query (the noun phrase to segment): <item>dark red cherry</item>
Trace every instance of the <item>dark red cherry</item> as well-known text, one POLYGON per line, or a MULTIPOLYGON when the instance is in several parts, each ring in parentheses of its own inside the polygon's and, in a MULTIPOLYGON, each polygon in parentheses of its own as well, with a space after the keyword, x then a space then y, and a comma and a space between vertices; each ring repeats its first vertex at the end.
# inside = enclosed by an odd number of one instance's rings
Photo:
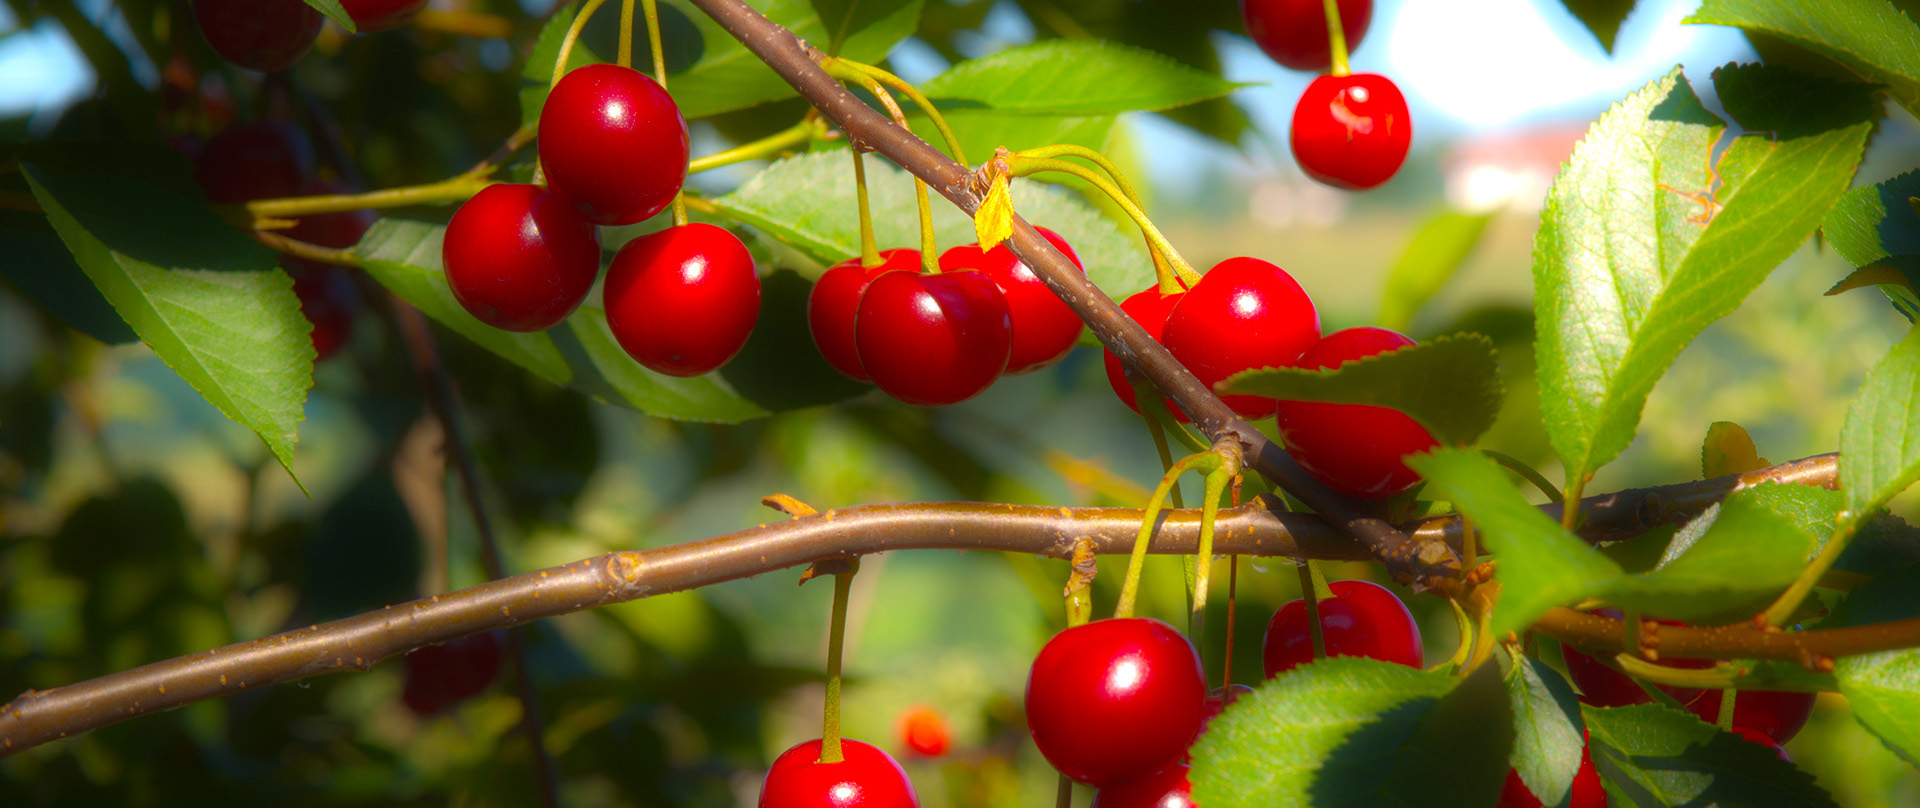
POLYGON ((359 307, 359 297, 351 276, 342 268, 295 258, 283 258, 286 270, 293 279, 293 289, 299 300, 302 312, 312 325, 311 340, 316 352, 316 361, 326 360, 335 354, 350 338, 353 319, 359 307))
POLYGON ((393 29, 407 24, 428 4, 428 0, 340 0, 342 7, 353 20, 359 33, 371 33, 393 29))
POLYGON ((193 10, 200 29, 208 44, 225 59, 243 68, 266 72, 283 70, 291 66, 305 54, 316 40, 324 22, 322 14, 301 0, 193 0, 193 10))
MULTIPOLYGON (((1329 70, 1331 63, 1330 37, 1323 0, 1240 0, 1241 13, 1249 37, 1277 63, 1295 70, 1322 72, 1329 70)), ((1338 0, 1338 9, 1346 46, 1349 51, 1357 49, 1369 26, 1372 12, 1372 0, 1338 0)))
POLYGON ((298 194, 314 166, 313 150, 309 139, 296 127, 283 123, 256 123, 231 127, 214 136, 201 147, 196 165, 195 180, 206 192, 209 200, 219 205, 261 199, 286 197, 298 194))
MULTIPOLYGON (((1387 589, 1364 580, 1332 581, 1329 587, 1334 597, 1318 601, 1326 655, 1367 657, 1418 668, 1423 667, 1423 647, 1418 627, 1405 605, 1387 589)), ((1305 600, 1297 599, 1285 604, 1269 622, 1263 642, 1263 661, 1266 674, 1269 678, 1315 659, 1305 600)))
POLYGON ((1292 120, 1290 140, 1292 151, 1300 168, 1309 176, 1325 184, 1349 190, 1364 190, 1380 185, 1393 177, 1404 161, 1410 148, 1412 125, 1405 98, 1391 80, 1376 74, 1352 74, 1344 76, 1322 76, 1312 81, 1299 100, 1292 120))
MULTIPOLYGON (((1563 646, 1563 656, 1572 682, 1580 691, 1580 701, 1598 707, 1617 707, 1651 702, 1653 698, 1631 678, 1571 646, 1563 646)), ((1685 706, 1704 694, 1700 689, 1656 685, 1664 692, 1685 706)), ((1713 666, 1713 661, 1681 659, 1660 659, 1661 665, 1687 669, 1701 669, 1713 666)), ((1614 609, 1599 609, 1595 614, 1617 620, 1624 618, 1622 613, 1614 609)), ((1657 624, 1679 626, 1685 625, 1677 621, 1659 620, 1657 624)), ((1719 691, 1710 691, 1716 699, 1719 691)))
POLYGON ((810 292, 808 302, 808 322, 811 335, 818 350, 835 369, 848 377, 864 382, 870 380, 861 366, 854 340, 854 322, 860 298, 873 278, 884 272, 902 271, 915 272, 920 268, 920 252, 913 249, 881 250, 882 263, 872 268, 863 267, 858 257, 836 264, 823 273, 810 292))
POLYGON ((402 695, 403 702, 415 715, 428 716, 443 712, 460 702, 480 694, 493 682, 499 671, 502 653, 500 642, 493 631, 457 639, 440 645, 417 649, 405 656, 406 677, 402 695))
MULTIPOLYGON (((1592 760, 1590 746, 1583 745, 1581 763, 1572 782, 1566 808, 1606 808, 1608 800, 1592 760)), ((1543 802, 1528 789, 1515 770, 1510 769, 1497 808, 1543 808, 1543 802)))
MULTIPOLYGON (((1737 693, 1732 724, 1735 728, 1759 732, 1782 744, 1792 739, 1805 725, 1811 716, 1816 696, 1812 693, 1742 690, 1737 693)), ((1716 723, 1720 713, 1723 690, 1705 690, 1687 704, 1689 710, 1708 723, 1716 723)))
MULTIPOLYGON (((1031 373, 1056 363, 1066 356, 1085 328, 1077 315, 1022 262, 1017 258, 1005 242, 985 252, 976 243, 952 247, 939 257, 942 270, 975 269, 992 279, 1006 298, 1012 322, 1012 345, 1006 375, 1031 373)), ((1042 227, 1035 229, 1084 272, 1078 257, 1066 240, 1049 229, 1042 227)))
MULTIPOLYGON (((1419 475, 1402 462, 1405 455, 1433 450, 1438 444, 1428 431, 1399 410, 1367 405, 1280 401, 1277 410, 1277 424, 1281 437, 1295 460, 1319 480, 1350 497, 1375 498, 1397 495, 1419 483, 1419 475)), ((1308 369, 1338 368, 1347 362, 1412 346, 1415 341, 1389 329, 1357 326, 1329 334, 1299 358, 1296 366, 1308 369)))
MULTIPOLYGON (((1258 258, 1229 258, 1214 266, 1172 309, 1161 338, 1167 349, 1203 383, 1210 386, 1244 370, 1291 365, 1320 339, 1320 319, 1310 298, 1286 270, 1258 258)), ((1262 418, 1273 412, 1274 400, 1256 396, 1232 395, 1222 400, 1245 418, 1262 418)))
MULTIPOLYGON (((1184 292, 1162 295, 1156 285, 1150 287, 1127 298, 1121 305, 1122 310, 1138 323, 1155 340, 1160 342, 1168 316, 1184 296, 1184 292)), ((1110 385, 1121 402, 1137 413, 1139 409, 1133 388, 1126 378, 1123 363, 1111 351, 1105 351, 1104 358, 1106 375, 1110 385)), ((1169 398, 1164 401, 1170 412, 1181 422, 1187 422, 1190 418, 1169 398)))
MULTIPOLYGON (((346 249, 356 246, 377 219, 375 212, 367 209, 328 214, 322 214, 304 217, 293 227, 285 231, 288 236, 300 241, 336 249, 346 249)), ((351 193, 351 189, 340 183, 328 180, 308 180, 300 189, 301 195, 339 195, 351 193)))
POLYGON ((908 776, 893 758, 870 744, 842 737, 843 760, 835 763, 820 763, 822 740, 816 739, 798 744, 780 755, 769 770, 758 801, 759 808, 917 808, 918 800, 908 776))
POLYGON ((1153 775, 1102 787, 1097 790, 1091 803, 1092 808, 1197 808, 1190 791, 1189 766, 1185 764, 1176 764, 1153 775))
MULTIPOLYGON (((1783 761, 1791 763, 1791 759, 1783 748, 1782 743, 1767 733, 1760 730, 1742 726, 1735 726, 1733 732, 1745 740, 1762 746, 1772 751, 1783 761)), ((1738 715, 1738 707, 1736 703, 1736 715, 1738 715)))
POLYGON ((1078 781, 1102 788, 1135 779, 1178 763, 1201 728, 1207 692, 1198 655, 1185 637, 1163 622, 1142 617, 1095 621, 1057 633, 1040 651, 1031 670, 1025 697, 1028 725, 1038 749, 1059 772, 1078 781))
POLYGON ((1011 324, 1005 299, 991 279, 976 271, 961 271, 927 275, 903 272, 883 272, 870 282, 861 297, 855 319, 855 345, 861 366, 875 385, 902 402, 924 406, 939 406, 957 403, 981 393, 995 381, 1006 366, 1011 340, 1011 324))
POLYGON ((481 190, 456 212, 444 233, 443 264, 453 295, 469 313, 489 325, 511 331, 540 331, 560 323, 585 299, 598 272, 600 254, 597 230, 565 202, 535 185, 497 184, 481 190))
POLYGON ((603 291, 608 326, 622 347, 646 368, 672 376, 697 376, 716 370, 737 355, 746 343, 758 319, 761 281, 746 246, 730 232, 713 224, 693 223, 673 227, 634 239, 623 246, 611 263, 603 291))
POLYGON ((538 151, 551 190, 574 203, 589 220, 605 226, 637 223, 664 210, 681 189, 688 171, 689 142, 686 124, 671 96, 649 77, 633 69, 611 64, 596 64, 573 70, 564 76, 548 97, 540 116, 538 151))

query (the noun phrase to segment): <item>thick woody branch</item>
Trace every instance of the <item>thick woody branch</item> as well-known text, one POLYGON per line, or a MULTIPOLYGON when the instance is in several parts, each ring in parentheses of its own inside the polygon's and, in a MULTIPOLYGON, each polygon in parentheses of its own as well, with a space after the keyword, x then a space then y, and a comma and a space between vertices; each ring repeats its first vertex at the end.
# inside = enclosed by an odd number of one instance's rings
MULTIPOLYGON (((1286 453, 1231 410, 1020 217, 1016 217, 1010 247, 1085 323, 1107 349, 1172 397, 1212 441, 1230 436, 1242 443, 1248 463, 1371 550, 1396 579, 1421 587, 1450 587, 1462 571, 1459 556, 1445 544, 1411 538, 1373 513, 1367 504, 1339 495, 1308 475, 1286 453)), ((881 153, 926 183, 970 216, 976 212, 983 197, 972 172, 860 101, 818 66, 819 52, 739 0, 691 0, 845 131, 855 147, 881 153)))
MULTIPOLYGON (((1770 631, 1744 627, 1680 627, 1648 623, 1648 629, 1658 631, 1657 658, 1782 660, 1795 663, 1812 670, 1831 671, 1834 658, 1920 646, 1920 617, 1880 623, 1809 631, 1770 631)), ((1532 628, 1589 653, 1618 652, 1623 646, 1625 624, 1618 620, 1561 607, 1549 610, 1532 628)))

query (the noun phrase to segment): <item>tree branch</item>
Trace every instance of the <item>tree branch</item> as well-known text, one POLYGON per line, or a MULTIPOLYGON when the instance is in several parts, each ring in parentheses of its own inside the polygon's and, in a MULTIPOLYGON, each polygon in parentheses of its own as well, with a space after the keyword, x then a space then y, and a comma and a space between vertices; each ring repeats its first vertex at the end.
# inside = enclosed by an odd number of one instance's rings
MULTIPOLYGON (((1256 469, 1368 548, 1396 579, 1421 588, 1453 588, 1462 570, 1459 555, 1447 544, 1412 538, 1377 516, 1373 504, 1347 498, 1319 483, 1298 466, 1287 453, 1231 410, 1018 215, 1009 246, 1088 326, 1107 349, 1172 397, 1212 441, 1231 435, 1243 445, 1245 456, 1256 469)), ((968 169, 860 101, 816 64, 824 55, 739 0, 691 0, 845 131, 855 147, 881 153, 923 181, 970 216, 977 211, 984 189, 968 169)))

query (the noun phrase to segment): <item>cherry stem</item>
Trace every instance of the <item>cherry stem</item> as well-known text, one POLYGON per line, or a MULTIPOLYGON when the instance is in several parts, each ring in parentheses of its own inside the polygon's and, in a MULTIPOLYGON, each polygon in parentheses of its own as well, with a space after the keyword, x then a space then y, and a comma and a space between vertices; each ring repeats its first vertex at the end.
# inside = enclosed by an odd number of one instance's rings
POLYGON ((1164 399, 1164 395, 1151 381, 1137 375, 1130 378, 1130 383, 1134 385, 1136 405, 1140 407, 1143 414, 1150 414, 1157 425, 1165 428, 1170 434, 1174 435, 1189 452, 1199 452, 1208 451, 1211 447, 1179 423, 1172 414, 1164 399))
POLYGON ((1062 773, 1058 779, 1058 784, 1056 796, 1056 808, 1072 808, 1073 781, 1062 773))
POLYGON ((586 0, 579 13, 571 23, 559 49, 550 81, 550 89, 556 86, 566 73, 573 48, 588 19, 604 4, 607 0, 586 0))
POLYGON ((1213 451, 1222 457, 1218 465, 1206 474, 1198 548, 1194 557, 1196 566, 1189 624, 1189 637, 1196 646, 1200 646, 1204 637, 1204 618, 1212 563, 1212 548, 1219 503, 1232 479, 1240 473, 1240 462, 1238 443, 1224 443, 1213 451))
MULTIPOLYGON (((657 5, 657 0, 642 0, 644 17, 646 21, 654 71, 654 77, 664 90, 667 85, 667 75, 657 5)), ((626 0, 630 9, 632 0, 626 0)))
POLYGON ((1330 74, 1334 76, 1344 76, 1349 74, 1348 47, 1344 36, 1343 23, 1336 0, 1324 0, 1323 5, 1327 22, 1331 60, 1330 74))
POLYGON ((862 150, 852 146, 851 151, 856 185, 856 194, 861 246, 861 264, 863 268, 870 269, 880 266, 885 260, 880 256, 875 237, 871 218, 869 197, 862 150))
POLYGON ((958 162, 969 164, 959 140, 938 108, 920 91, 910 83, 879 67, 849 60, 839 57, 827 57, 821 62, 824 68, 826 61, 834 61, 906 96, 929 118, 958 162))
POLYGON ((1170 284, 1175 292, 1187 288, 1198 282, 1201 276, 1189 265, 1140 208, 1107 180, 1088 168, 1059 159, 1026 157, 1017 153, 1009 156, 1009 173, 1014 176, 1025 177, 1043 171, 1053 171, 1073 175, 1093 185, 1120 206, 1142 231, 1153 251, 1159 252, 1171 266, 1174 278, 1159 276, 1162 292, 1167 294, 1170 284))
POLYGON ((1727 688, 1721 692, 1720 707, 1716 722, 1719 729, 1731 732, 1733 728, 1733 720, 1738 690, 1734 688, 1727 688))
MULTIPOLYGON (((1142 199, 1125 175, 1115 163, 1099 151, 1076 144, 1056 144, 1020 151, 1021 155, 1036 158, 1055 158, 1068 156, 1077 157, 1091 161, 1108 175, 1123 194, 1138 207, 1143 207, 1142 199)), ((1148 238, 1149 252, 1155 265, 1156 277, 1162 280, 1162 293, 1180 292, 1184 287, 1176 285, 1170 290, 1164 280, 1173 274, 1171 266, 1148 238)))
POLYGON ((820 763, 837 763, 844 760, 840 732, 840 717, 843 653, 846 616, 853 575, 858 571, 859 558, 848 559, 849 568, 844 572, 836 573, 828 652, 828 678, 826 689, 820 763))
MULTIPOLYGON (((1171 471, 1174 464, 1164 426, 1161 420, 1153 414, 1143 412, 1143 418, 1159 458, 1164 474, 1171 471)), ((1176 485, 1170 491, 1172 505, 1176 508, 1184 508, 1181 488, 1176 485)), ((1158 396, 1158 391, 1147 382, 1145 394, 1158 396)), ((1140 400, 1142 392, 1137 385, 1136 390, 1136 400, 1140 400)))
POLYGON ((1440 667, 1451 666, 1456 673, 1464 668, 1471 655, 1475 641, 1474 625, 1457 598, 1448 597, 1447 601, 1452 608, 1455 619, 1459 645, 1450 659, 1431 670, 1436 670, 1440 667))
POLYGON ((1519 459, 1510 455, 1490 449, 1482 449, 1480 453, 1512 471, 1533 485, 1553 502, 1564 502, 1563 495, 1544 476, 1530 465, 1519 459))
POLYGON ((630 67, 632 60, 632 47, 635 4, 634 0, 622 0, 622 12, 619 37, 617 64, 622 67, 630 67))
POLYGON ((1065 600, 1066 622, 1069 628, 1084 625, 1092 618, 1092 583, 1098 571, 1096 546, 1090 541, 1083 538, 1075 543, 1070 563, 1070 575, 1064 592, 1065 600))
MULTIPOLYGON (((1229 587, 1227 597, 1226 626, 1226 640, 1224 649, 1222 686, 1226 691, 1225 698, 1231 698, 1231 689, 1233 678, 1233 653, 1236 634, 1236 604, 1238 555, 1229 555, 1229 587)), ((1235 508, 1239 505, 1236 495, 1235 508)))
POLYGON ((1812 562, 1802 570, 1790 586, 1759 618, 1766 627, 1783 627, 1790 623, 1794 614, 1850 544, 1864 521, 1875 509, 1863 509, 1857 512, 1845 513, 1846 521, 1838 527, 1812 562))
MULTIPOLYGON (((1729 671, 1719 668, 1681 669, 1648 662, 1630 654, 1616 654, 1612 658, 1596 657, 1604 662, 1609 661, 1660 700, 1673 706, 1682 706, 1666 692, 1650 685, 1656 684, 1697 689, 1723 689, 1732 691, 1742 679, 1729 671)), ((1728 715, 1723 709, 1722 715, 1728 715)))
MULTIPOLYGON (((835 78, 856 83, 875 97, 887 111, 895 123, 904 131, 912 132, 902 108, 873 75, 861 70, 853 63, 831 57, 820 62, 827 73, 835 78)), ((920 249, 923 274, 932 275, 940 274, 936 241, 928 186, 924 180, 916 176, 915 185, 920 224, 920 249)), ((852 148, 859 149, 861 144, 854 143, 852 148)))
POLYGON ((441 204, 464 201, 495 182, 485 176, 468 173, 438 182, 424 185, 400 187, 358 194, 336 194, 257 200, 245 203, 244 210, 255 219, 297 219, 305 216, 370 209, 382 209, 441 204))
POLYGON ((1326 658, 1326 647, 1319 607, 1320 601, 1332 597, 1330 588, 1320 570, 1309 561, 1302 559, 1297 563, 1304 603, 1306 608, 1310 634, 1316 660, 1326 658))
POLYGON ((816 120, 810 117, 780 132, 709 155, 694 159, 689 164, 689 175, 751 160, 770 158, 809 141, 818 127, 816 120))
POLYGON ((309 260, 332 265, 353 268, 362 267, 361 259, 349 250, 329 248, 294 239, 271 231, 255 230, 251 235, 262 244, 278 252, 309 260))
POLYGON ((936 240, 928 187, 924 180, 916 178, 915 183, 920 229, 920 248, 923 274, 934 275, 940 273, 938 262, 936 240))
POLYGON ((1225 459, 1224 452, 1207 451, 1188 456, 1175 463, 1162 478, 1143 513, 1142 525, 1131 553, 1127 573, 1115 612, 1115 618, 1133 617, 1139 586, 1139 581, 1154 529, 1171 490, 1182 474, 1189 469, 1208 473, 1220 467, 1225 459))

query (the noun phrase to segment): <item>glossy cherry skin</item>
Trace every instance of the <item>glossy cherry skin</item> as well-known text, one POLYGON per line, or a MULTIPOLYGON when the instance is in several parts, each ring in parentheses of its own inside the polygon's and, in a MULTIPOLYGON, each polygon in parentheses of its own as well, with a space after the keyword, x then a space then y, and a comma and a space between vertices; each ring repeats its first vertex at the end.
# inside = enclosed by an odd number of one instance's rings
POLYGON ((256 123, 231 127, 210 138, 199 150, 195 176, 196 182, 206 191, 209 201, 219 204, 230 204, 259 199, 286 197, 300 193, 315 163, 311 142, 298 128, 284 123, 256 123))
MULTIPOLYGON (((1590 747, 1583 746, 1581 763, 1572 782, 1567 808, 1605 808, 1609 803, 1603 787, 1592 760, 1590 747)), ((1530 791, 1515 770, 1511 769, 1496 808, 1543 808, 1543 802, 1530 791)))
POLYGON ((603 292, 608 326, 626 352, 650 370, 677 377, 698 376, 720 368, 742 350, 757 322, 760 300, 760 280, 746 246, 730 232, 713 224, 693 223, 672 227, 629 241, 616 255, 609 268, 603 292))
POLYGON ((911 706, 901 712, 896 727, 901 744, 917 757, 934 758, 944 756, 951 749, 951 733, 945 718, 934 708, 923 704, 911 706))
MULTIPOLYGON (((1163 296, 1156 285, 1150 287, 1127 298, 1121 305, 1122 310, 1138 323, 1154 341, 1161 341, 1168 316, 1184 296, 1185 291, 1163 296)), ((1116 355, 1107 350, 1104 354, 1105 371, 1110 386, 1123 404, 1139 414, 1139 409, 1134 390, 1126 378, 1124 365, 1116 355)), ((1169 397, 1164 403, 1179 422, 1186 422, 1190 419, 1169 397)))
MULTIPOLYGON (((1321 338, 1320 320, 1310 297, 1288 273, 1272 263, 1242 256, 1219 262, 1188 292, 1168 316, 1161 340, 1172 354, 1204 384, 1211 386, 1237 372, 1257 368, 1290 366, 1321 338)), ((1233 395, 1222 400, 1245 418, 1261 418, 1273 412, 1274 400, 1257 396, 1233 395)))
POLYGON ((208 44, 225 59, 243 68, 266 72, 285 70, 303 57, 316 40, 324 23, 322 14, 301 0, 193 0, 193 10, 200 29, 208 44))
POLYGON ((447 226, 443 244, 443 264, 453 295, 469 313, 487 324, 510 331, 540 331, 560 323, 585 299, 598 272, 600 254, 597 230, 564 201, 533 185, 497 184, 485 188, 461 206, 447 226))
MULTIPOLYGON (((1735 734, 1748 741, 1765 747, 1772 751, 1783 761, 1791 763, 1791 759, 1783 748, 1782 743, 1767 733, 1757 729, 1736 725, 1733 730, 1735 734)), ((1738 705, 1736 705, 1736 715, 1738 715, 1738 705)))
POLYGON ((1188 764, 1176 764, 1153 775, 1102 787, 1097 790, 1091 803, 1092 808, 1197 808, 1192 798, 1188 764))
MULTIPOLYGON (((1381 586, 1362 580, 1331 581, 1329 586, 1333 596, 1318 603, 1327 655, 1367 657, 1418 668, 1423 667, 1424 656, 1420 632, 1410 612, 1398 598, 1381 586)), ((1269 678, 1315 659, 1305 600, 1297 599, 1285 604, 1270 620, 1263 642, 1263 664, 1269 678)))
POLYGON ((1202 726, 1207 691, 1199 658, 1190 642, 1166 623, 1146 618, 1119 618, 1092 622, 1057 633, 1037 655, 1026 687, 1025 703, 1029 728, 1040 751, 1058 771, 1075 780, 1102 788, 1138 778, 1180 762, 1202 726))
POLYGON ((342 7, 353 20, 359 33, 371 33, 393 29, 407 24, 428 4, 428 0, 340 0, 342 7))
POLYGON ((1345 76, 1320 76, 1309 85, 1298 101, 1291 126, 1290 144, 1297 163, 1307 175, 1325 184, 1349 190, 1366 190, 1390 180, 1402 165, 1410 148, 1412 125, 1405 98, 1391 80, 1376 74, 1352 74, 1345 76))
MULTIPOLYGON (((991 250, 984 251, 976 243, 952 247, 940 256, 941 270, 976 269, 991 278, 1006 297, 1012 324, 1012 343, 1006 376, 1030 373, 1057 363, 1071 350, 1084 328, 1083 323, 1063 301, 1002 243, 991 250)), ((1083 272, 1084 268, 1066 240, 1047 228, 1035 228, 1083 272)))
POLYGON ((407 674, 402 694, 403 703, 416 715, 427 716, 443 712, 460 702, 478 695, 493 682, 499 671, 502 654, 500 641, 494 632, 486 632, 415 650, 403 658, 407 674))
MULTIPOLYGON (((1598 707, 1617 707, 1651 702, 1653 698, 1631 678, 1571 646, 1564 646, 1563 654, 1571 680, 1580 691, 1580 701, 1598 707)), ((1704 694, 1702 690, 1664 685, 1656 685, 1664 692, 1685 706, 1704 694)), ((1676 668, 1699 669, 1713 667, 1712 660, 1661 659, 1660 664, 1676 668)), ((1599 609, 1595 614, 1617 620, 1624 616, 1616 609, 1599 609)), ((1685 625, 1677 621, 1659 620, 1658 625, 1685 625)), ((1710 691, 1717 700, 1719 691, 1710 691)))
POLYGON ((664 210, 681 189, 688 171, 689 145, 687 126, 671 96, 650 77, 632 69, 608 63, 583 67, 567 73, 549 95, 540 115, 538 151, 550 188, 576 205, 589 220, 602 225, 623 225, 642 221, 664 210))
POLYGON ((903 272, 884 272, 872 280, 861 296, 854 323, 856 349, 862 368, 877 387, 902 402, 923 406, 944 406, 969 399, 991 386, 1005 368, 1011 345, 1011 323, 1006 301, 990 278, 974 270, 927 275, 903 272))
MULTIPOLYGON (((1782 744, 1792 739, 1805 725, 1811 716, 1816 696, 1810 693, 1742 690, 1737 693, 1731 725, 1738 729, 1759 732, 1782 744)), ((1705 690, 1687 704, 1689 710, 1708 723, 1717 723, 1722 701, 1722 690, 1705 690)))
MULTIPOLYGON (((1405 414, 1390 408, 1367 405, 1280 401, 1276 410, 1278 431, 1295 460, 1322 482, 1351 497, 1378 498, 1398 494, 1418 484, 1419 475, 1402 462, 1405 455, 1432 450, 1439 445, 1429 432, 1405 414)), ((1356 327, 1330 333, 1299 358, 1296 366, 1309 369, 1337 368, 1344 363, 1414 345, 1414 341, 1392 330, 1375 327, 1356 327)))
MULTIPOLYGON (((1327 20, 1322 0, 1240 0, 1240 10, 1249 37, 1277 63, 1295 70, 1325 72, 1331 67, 1331 50, 1327 20)), ((1349 51, 1357 49, 1368 29, 1372 12, 1372 0, 1339 0, 1337 5, 1346 46, 1349 51)))
POLYGON ((759 808, 918 808, 918 800, 908 776, 893 758, 871 744, 842 737, 843 760, 836 763, 820 763, 822 740, 816 739, 798 744, 780 755, 770 768, 758 801, 759 808))
POLYGON ((871 281, 881 273, 897 271, 916 272, 921 266, 920 252, 913 249, 893 249, 879 252, 883 262, 872 268, 863 267, 858 257, 836 264, 823 273, 810 292, 808 302, 808 321, 810 333, 819 352, 839 372, 858 381, 870 381, 860 362, 854 339, 854 322, 860 298, 871 281))

